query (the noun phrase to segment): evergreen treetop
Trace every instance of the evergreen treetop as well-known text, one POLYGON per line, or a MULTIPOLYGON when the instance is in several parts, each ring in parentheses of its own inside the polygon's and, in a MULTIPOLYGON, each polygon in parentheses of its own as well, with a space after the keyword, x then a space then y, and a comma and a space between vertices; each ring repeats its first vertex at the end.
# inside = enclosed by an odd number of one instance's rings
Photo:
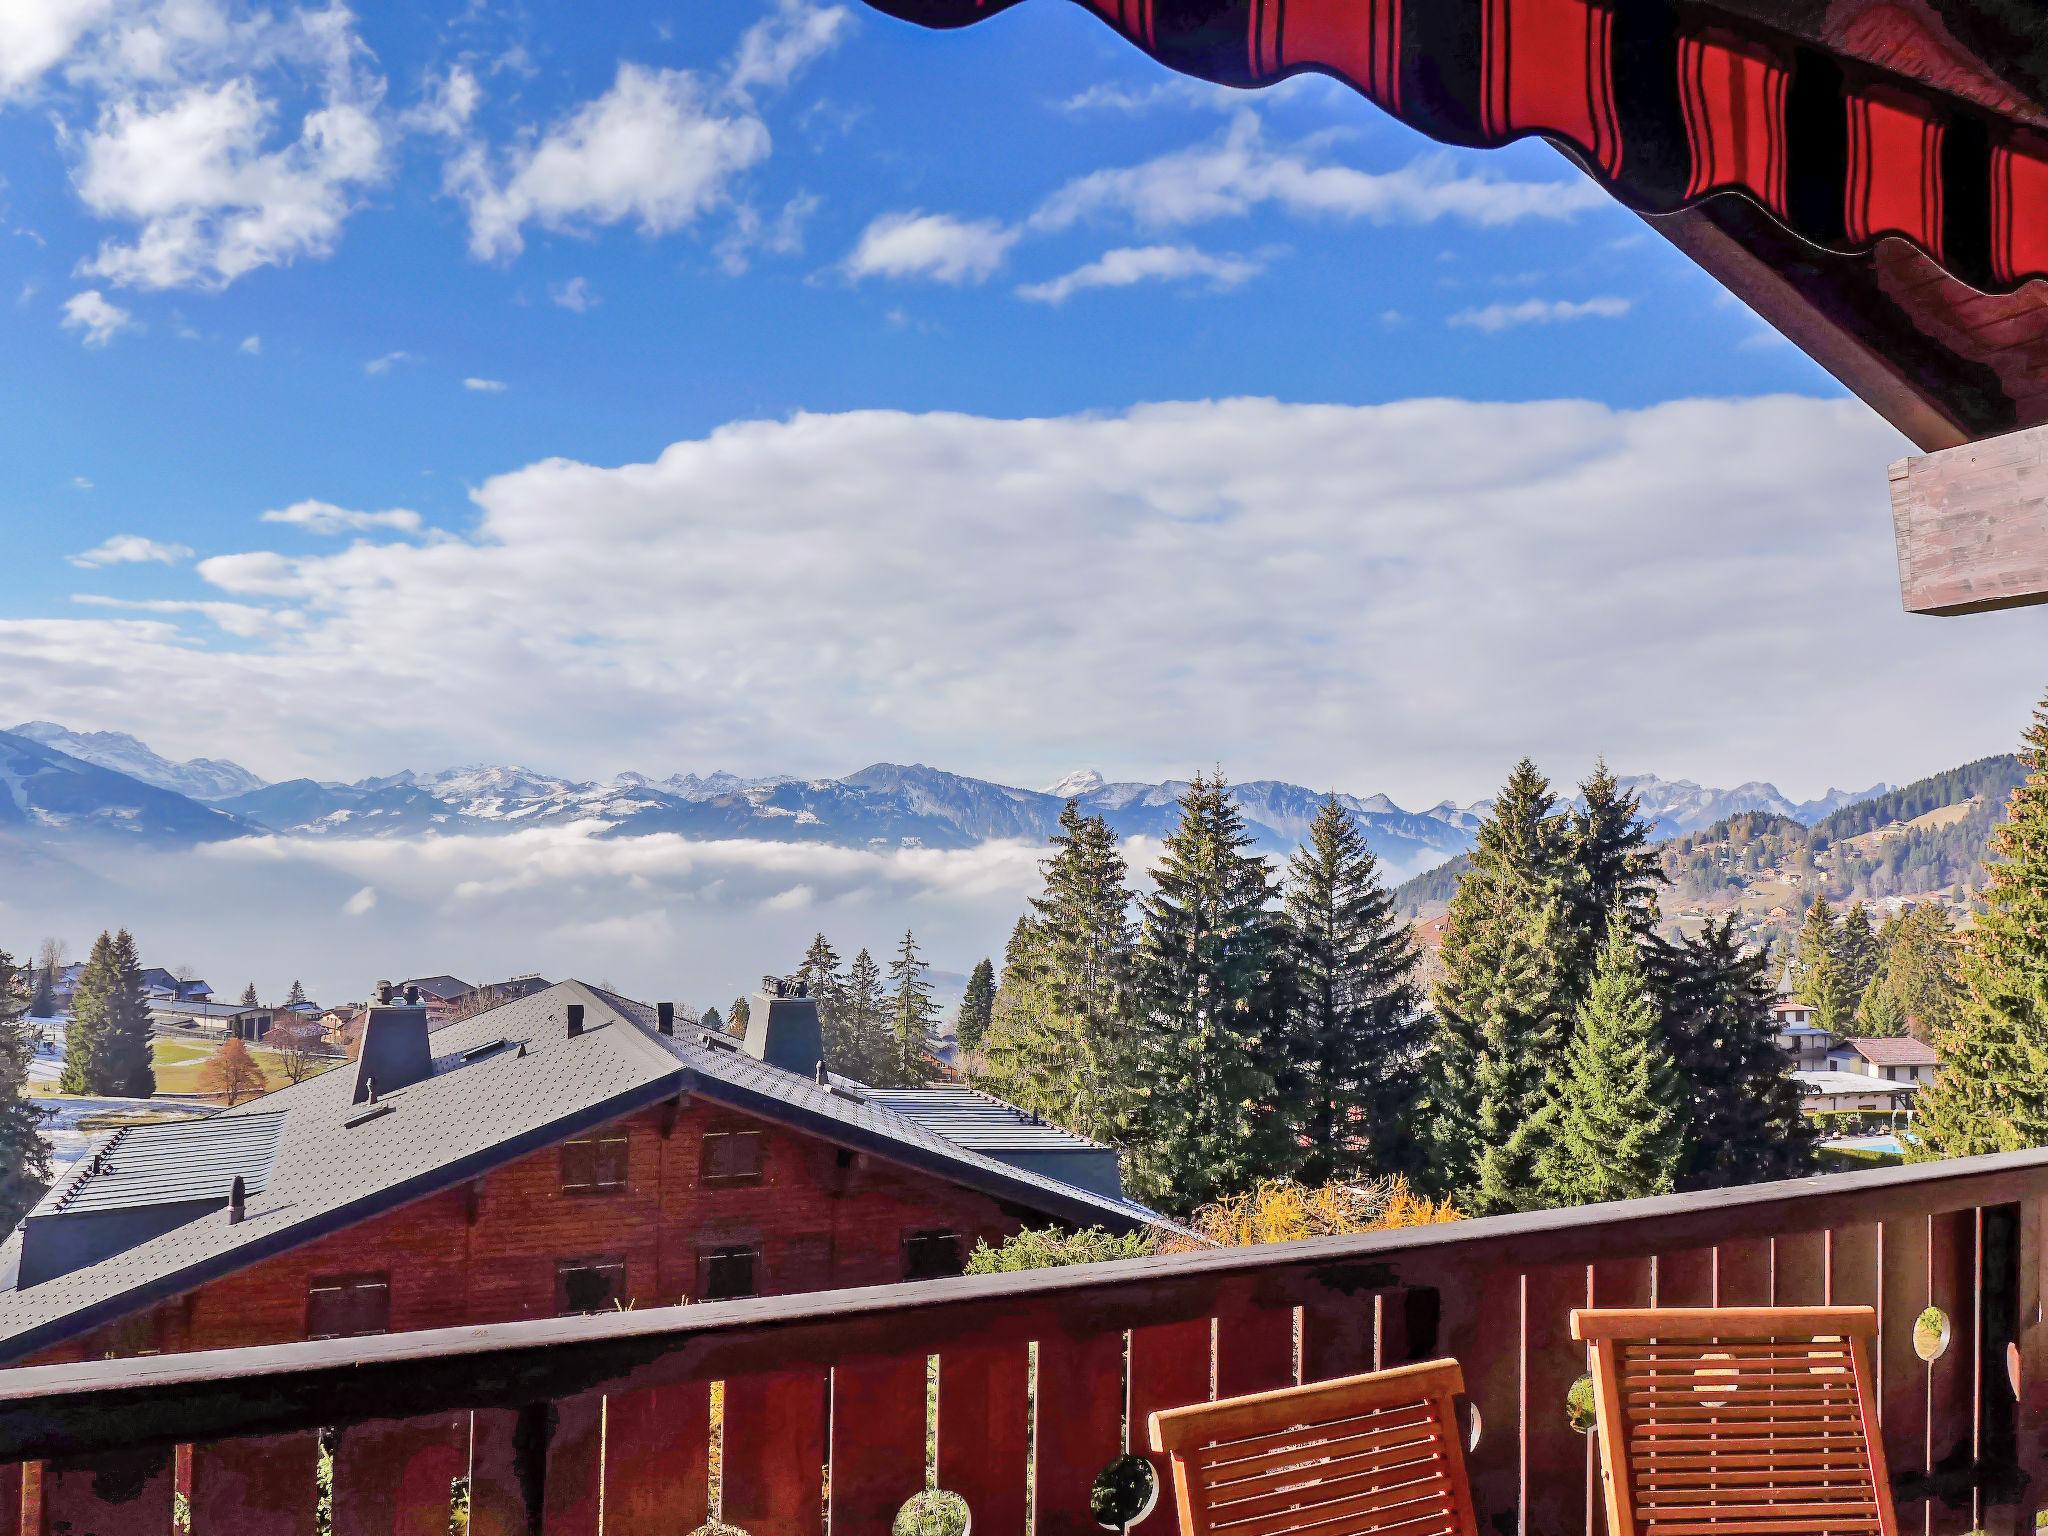
POLYGON ((956 1039, 961 1051, 980 1051, 991 1024, 996 990, 994 967, 991 959, 983 958, 972 968, 957 1018, 956 1039))
POLYGON ((30 994, 26 978, 8 953, 0 950, 0 1224, 10 1231, 40 1197, 51 1181, 49 1150, 39 1131, 43 1112, 27 1097, 29 1067, 34 1055, 34 1031, 24 1022, 30 994))
POLYGON ((940 1012, 932 997, 927 964, 920 956, 912 932, 907 929, 887 973, 892 984, 889 999, 890 1028, 893 1039, 892 1081, 883 1086, 920 1086, 928 1080, 936 1048, 940 1012))

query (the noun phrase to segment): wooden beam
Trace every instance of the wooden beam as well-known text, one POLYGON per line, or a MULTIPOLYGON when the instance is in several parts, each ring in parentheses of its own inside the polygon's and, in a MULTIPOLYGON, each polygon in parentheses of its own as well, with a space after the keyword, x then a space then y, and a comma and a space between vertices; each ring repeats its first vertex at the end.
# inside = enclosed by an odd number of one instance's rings
POLYGON ((2048 426, 2041 426, 1901 460, 1890 467, 1891 488, 1903 604, 1910 613, 1958 615, 2048 602, 2048 426))

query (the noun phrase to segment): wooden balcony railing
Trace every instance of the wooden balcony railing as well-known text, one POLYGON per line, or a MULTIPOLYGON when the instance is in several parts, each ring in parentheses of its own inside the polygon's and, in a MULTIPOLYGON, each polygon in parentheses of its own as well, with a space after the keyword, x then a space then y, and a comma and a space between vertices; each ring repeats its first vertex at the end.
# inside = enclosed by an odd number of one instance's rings
MULTIPOLYGON (((930 1478, 968 1500, 978 1536, 1094 1532, 1088 1492, 1097 1472, 1142 1436, 1154 1408, 1443 1353, 1463 1362, 1476 1438, 1469 1464, 1483 1531, 1559 1536, 1595 1531, 1591 1446, 1566 1409, 1587 1357, 1567 1336, 1574 1305, 1872 1303, 1880 1313, 1881 1417, 1906 1532, 2031 1531, 2048 1471, 2048 1348, 2040 1304, 2048 1151, 1411 1230, 1019 1274, 380 1337, 0 1372, 0 1533, 312 1536, 321 1438, 331 1447, 333 1536, 448 1531, 451 1479, 468 1478, 470 1530, 481 1536, 684 1536, 705 1518, 716 1467, 724 1519, 761 1536, 871 1536, 930 1478)), ((1170 1498, 1136 1529, 1171 1536, 1170 1498)))

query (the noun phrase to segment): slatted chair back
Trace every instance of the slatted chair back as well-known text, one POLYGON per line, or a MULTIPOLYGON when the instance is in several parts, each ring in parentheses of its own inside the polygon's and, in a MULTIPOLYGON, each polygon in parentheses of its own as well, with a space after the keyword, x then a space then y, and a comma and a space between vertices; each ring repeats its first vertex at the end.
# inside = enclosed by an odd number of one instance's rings
POLYGON ((1866 1306, 1764 1309, 1593 1309, 1572 1313, 1573 1336, 1592 1344, 1592 1375, 1610 1536, 1785 1536, 1789 1533, 1837 1533, 1841 1536, 1898 1536, 1875 1407, 1868 1345, 1876 1330, 1875 1312, 1866 1306))
POLYGON ((1441 1360, 1154 1413, 1150 1421, 1150 1447, 1170 1456, 1181 1536, 1377 1536, 1477 1536, 1452 1399, 1464 1389, 1458 1362, 1441 1360))

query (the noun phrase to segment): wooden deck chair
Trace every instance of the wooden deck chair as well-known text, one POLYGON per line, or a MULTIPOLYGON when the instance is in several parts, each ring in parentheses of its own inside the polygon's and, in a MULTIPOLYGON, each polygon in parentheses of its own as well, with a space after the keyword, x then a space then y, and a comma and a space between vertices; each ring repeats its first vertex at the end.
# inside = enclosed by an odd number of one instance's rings
POLYGON ((1572 1337, 1592 1343, 1594 1395, 1610 1536, 1784 1536, 1788 1533, 1838 1533, 1842 1536, 1898 1536, 1874 1402, 1869 1350, 1877 1319, 1868 1306, 1767 1309, 1580 1310, 1571 1314, 1572 1337))
POLYGON ((1170 1455, 1181 1536, 1276 1536, 1312 1528, 1312 1536, 1477 1536, 1452 1398, 1464 1388, 1458 1362, 1441 1360, 1154 1413, 1150 1421, 1150 1448, 1170 1455))

